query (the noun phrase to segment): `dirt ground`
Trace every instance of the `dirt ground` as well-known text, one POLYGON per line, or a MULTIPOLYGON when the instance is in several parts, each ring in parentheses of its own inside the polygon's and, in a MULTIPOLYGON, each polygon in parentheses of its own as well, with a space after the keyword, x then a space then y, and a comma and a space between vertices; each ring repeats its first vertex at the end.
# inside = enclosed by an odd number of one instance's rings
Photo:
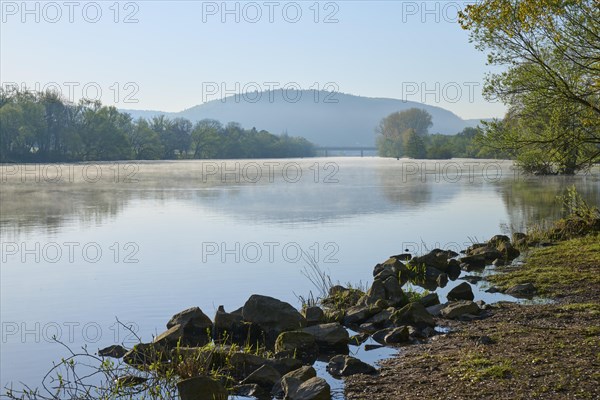
MULTIPOLYGON (((439 324, 451 327, 451 333, 436 336, 427 343, 402 347, 397 357, 382 362, 379 374, 374 376, 356 375, 346 379, 346 395, 348 400, 441 399, 600 399, 600 286, 595 285, 577 285, 572 291, 563 286, 563 296, 557 303, 541 305, 521 305, 513 303, 500 303, 491 307, 487 318, 469 322, 439 320, 439 324)), ((600 274, 600 266, 595 263, 590 267, 600 274)))

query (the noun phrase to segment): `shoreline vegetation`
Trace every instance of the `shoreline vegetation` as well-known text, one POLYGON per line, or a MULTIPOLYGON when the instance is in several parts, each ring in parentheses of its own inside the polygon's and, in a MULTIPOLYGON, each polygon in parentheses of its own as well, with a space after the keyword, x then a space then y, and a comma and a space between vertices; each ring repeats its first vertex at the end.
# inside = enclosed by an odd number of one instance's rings
POLYGON ((167 322, 167 330, 149 342, 141 342, 129 349, 117 343, 96 353, 70 351, 70 356, 55 364, 43 381, 43 391, 26 387, 18 389, 5 388, 7 398, 33 399, 68 398, 140 398, 165 399, 179 396, 182 400, 226 399, 230 394, 261 399, 331 400, 332 388, 312 367, 317 360, 327 363, 327 371, 334 377, 344 379, 346 399, 439 398, 597 398, 600 393, 597 352, 600 332, 600 212, 584 203, 574 190, 562 199, 566 217, 554 223, 550 229, 532 228, 526 233, 514 233, 512 238, 500 234, 483 243, 474 243, 461 254, 437 248, 422 256, 400 253, 373 267, 373 282, 369 287, 335 284, 311 259, 305 273, 318 290, 302 300, 301 311, 279 300, 255 293, 240 309, 227 313, 221 305, 212 320, 196 306, 178 313, 167 322), (494 285, 489 289, 519 298, 544 297, 552 303, 528 305, 508 302, 489 304, 474 300, 473 288, 467 279, 447 293, 448 302, 441 304, 435 289, 459 278, 461 271, 480 271, 493 264, 497 273, 481 277, 494 285), (349 355, 356 346, 399 348, 399 356, 380 362, 380 369, 349 355), (523 251, 526 255, 524 264, 511 262, 523 251), (418 293, 412 284, 427 289, 418 293))

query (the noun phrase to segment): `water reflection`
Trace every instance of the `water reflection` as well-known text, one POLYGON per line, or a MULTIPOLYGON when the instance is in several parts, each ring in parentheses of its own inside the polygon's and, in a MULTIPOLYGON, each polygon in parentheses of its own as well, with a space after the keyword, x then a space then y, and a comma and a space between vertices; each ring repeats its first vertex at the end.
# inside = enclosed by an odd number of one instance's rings
POLYGON ((34 229, 53 233, 66 225, 92 226, 101 225, 114 218, 127 207, 136 202, 148 200, 162 201, 181 200, 238 218, 269 222, 331 221, 367 214, 383 214, 395 211, 409 212, 448 202, 462 194, 480 191, 490 186, 499 193, 509 215, 511 228, 522 231, 529 221, 553 220, 561 216, 555 198, 573 183, 590 204, 600 204, 600 187, 597 174, 574 177, 516 177, 509 162, 461 160, 449 162, 338 158, 283 161, 153 162, 139 163, 133 179, 115 178, 114 164, 96 164, 93 171, 101 167, 103 178, 95 182, 81 178, 85 165, 77 165, 73 175, 80 178, 58 183, 44 179, 43 169, 38 169, 37 175, 7 174, 6 167, 1 181, 0 202, 2 210, 0 221, 5 235, 10 238, 34 229), (296 180, 297 170, 303 175, 296 180), (492 172, 485 166, 494 165, 492 172), (257 179, 258 167, 262 175, 257 179), (501 177, 496 173, 500 167, 501 177))

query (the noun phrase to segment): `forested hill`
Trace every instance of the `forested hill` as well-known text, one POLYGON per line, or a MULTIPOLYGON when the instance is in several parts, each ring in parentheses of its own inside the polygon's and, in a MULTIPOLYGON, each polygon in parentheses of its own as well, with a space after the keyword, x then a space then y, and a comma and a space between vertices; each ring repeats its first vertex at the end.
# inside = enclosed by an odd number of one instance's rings
POLYGON ((254 92, 210 101, 176 113, 168 113, 156 111, 122 110, 131 114, 134 118, 141 117, 147 118, 157 115, 164 115, 170 118, 183 117, 193 122, 208 118, 218 120, 222 122, 237 121, 243 126, 252 127, 260 127, 276 134, 287 133, 292 136, 301 136, 318 145, 327 146, 374 146, 376 137, 374 130, 381 120, 391 113, 412 108, 424 109, 431 114, 433 124, 429 133, 455 134, 467 127, 476 126, 480 120, 464 120, 451 112, 442 108, 416 102, 385 98, 371 98, 333 92, 308 90, 283 92, 279 89, 271 92, 254 92))

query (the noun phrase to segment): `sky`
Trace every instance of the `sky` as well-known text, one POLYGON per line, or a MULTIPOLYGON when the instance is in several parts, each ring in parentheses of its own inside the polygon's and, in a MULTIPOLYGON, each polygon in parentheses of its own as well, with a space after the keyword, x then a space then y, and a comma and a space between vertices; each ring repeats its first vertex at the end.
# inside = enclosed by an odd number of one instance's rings
POLYGON ((369 97, 398 98, 443 107, 466 119, 502 117, 506 108, 500 103, 486 101, 481 94, 486 73, 494 71, 486 62, 486 55, 476 50, 468 35, 458 26, 456 12, 470 3, 461 1, 179 1, 60 1, 50 2, 1 0, 0 81, 5 89, 15 85, 36 90, 51 88, 60 91, 68 100, 99 99, 102 103, 124 109, 139 109, 175 112, 229 95, 284 88, 322 89, 369 97))

